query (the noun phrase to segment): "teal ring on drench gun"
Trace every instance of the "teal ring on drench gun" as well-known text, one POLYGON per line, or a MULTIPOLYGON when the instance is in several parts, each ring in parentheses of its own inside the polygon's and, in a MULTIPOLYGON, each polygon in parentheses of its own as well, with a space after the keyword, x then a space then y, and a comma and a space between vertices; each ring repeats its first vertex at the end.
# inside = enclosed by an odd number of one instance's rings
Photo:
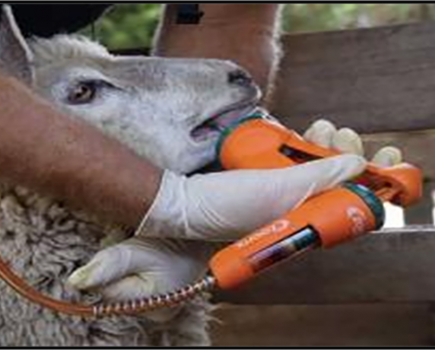
MULTIPOLYGON (((53 299, 34 290, 12 272, 0 258, 0 276, 16 291, 32 301, 60 312, 83 316, 101 316, 117 314, 134 314, 179 304, 201 293, 217 287, 224 289, 231 289, 249 280, 269 268, 294 256, 318 247, 328 248, 349 240, 382 227, 384 220, 384 211, 383 202, 389 202, 404 207, 412 204, 419 200, 422 194, 422 174, 418 168, 405 162, 388 168, 381 168, 369 164, 363 174, 351 182, 324 192, 309 198, 303 203, 268 225, 257 230, 216 253, 209 262, 209 272, 202 280, 170 293, 139 300, 97 305, 80 305, 53 299)), ((217 157, 224 169, 267 169, 289 167, 307 162, 338 155, 336 151, 318 146, 305 140, 294 131, 287 129, 272 118, 264 111, 259 109, 223 131, 217 146, 217 157)))

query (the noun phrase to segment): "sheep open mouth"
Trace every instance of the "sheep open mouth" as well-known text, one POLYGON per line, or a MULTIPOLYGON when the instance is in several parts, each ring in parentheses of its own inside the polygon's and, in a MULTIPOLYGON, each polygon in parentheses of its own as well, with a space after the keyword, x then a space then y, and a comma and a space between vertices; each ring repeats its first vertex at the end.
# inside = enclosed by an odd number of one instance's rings
POLYGON ((254 104, 245 105, 232 108, 219 113, 208 119, 195 128, 191 131, 191 135, 194 140, 198 142, 203 141, 219 134, 220 133, 233 123, 249 114, 255 108, 254 104))

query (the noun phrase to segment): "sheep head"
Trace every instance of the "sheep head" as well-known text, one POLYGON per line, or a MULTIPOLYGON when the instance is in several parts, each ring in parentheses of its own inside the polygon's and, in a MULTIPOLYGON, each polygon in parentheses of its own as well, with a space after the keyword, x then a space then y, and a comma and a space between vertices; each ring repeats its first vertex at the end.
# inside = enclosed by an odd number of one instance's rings
POLYGON ((259 89, 241 68, 229 61, 202 59, 176 59, 138 56, 130 57, 112 55, 102 46, 83 37, 67 35, 58 35, 49 39, 35 38, 25 41, 22 37, 7 6, 3 6, 3 19, 0 24, 0 67, 33 87, 34 91, 50 101, 62 111, 85 120, 124 143, 140 155, 146 157, 158 166, 181 173, 186 173, 199 168, 212 160, 214 156, 214 148, 220 129, 242 116, 257 103, 260 96, 259 89))

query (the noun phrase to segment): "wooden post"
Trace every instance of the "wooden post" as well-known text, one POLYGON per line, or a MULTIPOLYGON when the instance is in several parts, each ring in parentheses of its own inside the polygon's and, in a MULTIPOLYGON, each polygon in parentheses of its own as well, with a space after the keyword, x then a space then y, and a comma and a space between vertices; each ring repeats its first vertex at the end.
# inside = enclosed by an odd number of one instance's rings
POLYGON ((405 223, 408 225, 414 225, 433 224, 433 210, 434 206, 433 197, 432 193, 434 188, 434 184, 433 181, 425 181, 423 188, 423 197, 421 201, 405 210, 405 223))

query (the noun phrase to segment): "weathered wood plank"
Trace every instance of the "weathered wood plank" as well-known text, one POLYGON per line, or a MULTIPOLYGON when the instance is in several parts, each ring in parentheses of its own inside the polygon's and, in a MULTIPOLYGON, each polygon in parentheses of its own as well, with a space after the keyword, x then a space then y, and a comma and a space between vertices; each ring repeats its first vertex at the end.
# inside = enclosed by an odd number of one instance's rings
POLYGON ((410 207, 405 209, 405 223, 408 225, 412 225, 433 224, 433 215, 434 203, 432 195, 432 191, 434 190, 434 181, 425 181, 423 187, 423 196, 419 202, 414 205, 410 207))
POLYGON ((353 127, 360 132, 404 131, 431 128, 435 127, 435 101, 433 97, 435 83, 435 22, 346 31, 305 34, 287 35, 283 38, 283 50, 285 54, 276 90, 274 113, 288 124, 301 130, 320 115, 328 117, 338 124, 353 127))
POLYGON ((411 228, 388 230, 372 234, 349 243, 329 250, 314 251, 294 260, 281 265, 238 289, 233 291, 219 291, 215 300, 241 304, 329 304, 391 302, 435 302, 435 227, 420 227, 417 232, 411 228))
POLYGON ((391 346, 433 346, 433 325, 430 307, 425 304, 365 304, 363 305, 315 305, 311 306, 301 305, 229 305, 217 310, 214 315, 222 322, 212 324, 211 332, 214 346, 231 347, 311 347, 315 346, 342 347, 352 347, 359 346, 368 347, 391 346))

